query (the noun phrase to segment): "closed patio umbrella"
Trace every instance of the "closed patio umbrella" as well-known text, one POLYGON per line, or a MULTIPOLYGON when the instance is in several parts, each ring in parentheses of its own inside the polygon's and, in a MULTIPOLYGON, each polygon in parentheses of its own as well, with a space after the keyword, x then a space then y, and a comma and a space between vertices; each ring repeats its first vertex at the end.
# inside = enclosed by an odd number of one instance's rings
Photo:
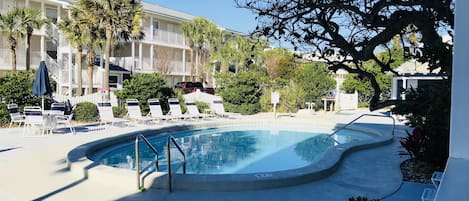
POLYGON ((53 94, 52 93, 49 77, 48 71, 46 65, 44 61, 40 61, 39 67, 36 73, 35 79, 33 84, 33 88, 32 91, 33 95, 42 97, 42 109, 44 109, 44 96, 53 94))

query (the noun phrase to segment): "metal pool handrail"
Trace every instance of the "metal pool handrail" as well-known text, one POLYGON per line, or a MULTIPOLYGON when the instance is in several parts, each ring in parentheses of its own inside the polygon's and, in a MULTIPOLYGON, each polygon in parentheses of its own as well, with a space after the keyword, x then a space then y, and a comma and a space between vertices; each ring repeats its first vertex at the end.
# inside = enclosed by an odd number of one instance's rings
POLYGON ((169 192, 172 192, 172 181, 171 162, 171 155, 170 148, 171 142, 174 144, 183 157, 183 174, 186 174, 186 157, 183 150, 175 140, 175 138, 171 136, 168 136, 167 145, 167 168, 168 182, 168 186, 169 192))
POLYGON ((392 134, 394 137, 395 123, 395 118, 391 116, 380 115, 374 114, 363 114, 348 123, 344 126, 336 130, 330 134, 328 135, 331 136, 332 136, 336 134, 340 131, 344 129, 352 124, 361 118, 365 116, 371 116, 378 117, 391 118, 393 121, 392 134))
POLYGON ((137 177, 137 181, 138 189, 141 189, 143 186, 143 178, 141 178, 141 174, 150 168, 153 164, 154 162, 155 166, 157 172, 159 169, 158 161, 159 159, 159 155, 157 149, 153 146, 151 144, 144 135, 138 135, 135 140, 135 168, 137 177), (139 139, 142 139, 145 143, 155 155, 155 159, 145 167, 141 170, 140 171, 139 146, 139 139))

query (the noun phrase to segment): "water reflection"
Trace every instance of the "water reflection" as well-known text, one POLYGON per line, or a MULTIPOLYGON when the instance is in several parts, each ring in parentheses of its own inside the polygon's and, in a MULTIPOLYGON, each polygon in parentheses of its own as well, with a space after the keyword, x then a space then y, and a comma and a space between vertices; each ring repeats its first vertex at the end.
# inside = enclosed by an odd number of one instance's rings
POLYGON ((300 156, 303 160, 310 162, 314 160, 328 149, 331 147, 333 147, 335 142, 332 138, 327 135, 322 134, 324 135, 320 135, 312 137, 308 139, 297 144, 294 150, 295 150, 296 154, 300 156))
MULTIPOLYGON (((320 156, 328 149, 334 146, 334 139, 342 143, 368 138, 357 132, 341 132, 333 138, 325 134, 306 132, 278 130, 272 131, 268 129, 262 130, 235 130, 213 129, 204 129, 202 130, 190 131, 182 132, 175 134, 176 140, 181 146, 186 155, 187 173, 200 174, 243 173, 248 173, 283 170, 301 167, 309 164, 320 156)), ((135 168, 135 149, 133 143, 127 143, 113 148, 100 154, 100 163, 106 165, 127 169, 131 169, 135 168)), ((160 171, 165 171, 167 167, 166 154, 166 136, 154 137, 150 139, 151 144, 156 148, 159 153, 159 165, 160 171)), ((140 142, 140 167, 143 168, 154 160, 154 153, 142 142, 140 142)), ((171 147, 172 164, 178 164, 183 159, 176 149, 171 147)))

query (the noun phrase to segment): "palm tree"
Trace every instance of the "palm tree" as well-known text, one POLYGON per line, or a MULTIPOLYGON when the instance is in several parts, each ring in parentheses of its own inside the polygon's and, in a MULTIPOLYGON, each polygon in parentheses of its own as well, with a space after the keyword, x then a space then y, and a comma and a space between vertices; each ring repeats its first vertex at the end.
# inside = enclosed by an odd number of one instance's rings
POLYGON ((31 49, 30 51, 31 37, 34 30, 34 29, 38 29, 42 27, 42 26, 46 24, 50 24, 50 20, 41 17, 41 11, 31 8, 23 8, 19 10, 19 15, 21 27, 25 31, 22 31, 26 33, 26 70, 30 70, 30 55, 31 49))
POLYGON ((22 29, 21 24, 21 20, 19 16, 20 10, 20 9, 15 7, 9 10, 4 14, 0 16, 0 30, 7 38, 10 51, 12 72, 16 72, 16 53, 17 41, 19 38, 23 38, 26 34, 24 29, 22 29))
POLYGON ((83 16, 78 6, 73 6, 70 8, 71 14, 71 18, 62 20, 58 24, 59 29, 62 31, 67 38, 70 44, 77 48, 76 58, 77 78, 77 88, 76 95, 81 97, 82 93, 82 62, 83 48, 87 39, 85 38, 89 36, 84 30, 86 28, 84 23, 82 23, 83 16))
MULTIPOLYGON (((109 59, 111 51, 111 42, 118 40, 123 40, 127 41, 131 39, 136 40, 142 39, 144 35, 140 24, 143 13, 141 2, 138 0, 96 0, 90 4, 93 11, 98 20, 98 24, 105 34, 105 42, 104 51, 105 57, 104 88, 109 89, 109 59)), ((109 94, 106 94, 105 99, 109 100, 109 94)))
POLYGON ((190 69, 191 75, 191 80, 194 81, 194 72, 195 68, 194 59, 194 51, 196 44, 197 37, 196 34, 198 34, 195 23, 192 21, 189 22, 184 22, 181 26, 181 28, 183 35, 188 43, 188 45, 190 48, 190 55, 191 71, 190 69))
POLYGON ((199 68, 199 73, 197 76, 199 79, 203 71, 203 67, 207 58, 209 57, 210 49, 214 44, 219 42, 221 31, 214 23, 204 18, 198 17, 191 21, 183 23, 181 27, 184 36, 187 40, 191 49, 191 76, 194 77, 194 72, 195 68, 199 68), (194 56, 194 48, 198 56, 199 66, 195 67, 193 60, 194 56))

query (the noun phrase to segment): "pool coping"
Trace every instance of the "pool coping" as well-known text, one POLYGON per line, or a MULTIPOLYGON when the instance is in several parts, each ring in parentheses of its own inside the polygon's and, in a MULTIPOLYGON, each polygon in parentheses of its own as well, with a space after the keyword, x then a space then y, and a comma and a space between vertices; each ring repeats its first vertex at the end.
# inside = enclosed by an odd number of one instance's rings
MULTIPOLYGON (((379 136, 370 140, 352 142, 338 145, 326 151, 320 159, 311 164, 301 168, 263 173, 231 174, 207 175, 183 174, 173 174, 173 188, 177 190, 228 191, 258 190, 282 187, 302 184, 327 177, 336 171, 344 157, 351 153, 361 150, 380 146, 388 144, 393 141, 394 136, 387 134, 381 133, 374 129, 357 126, 351 126, 347 129, 373 134, 379 136)), ((137 177, 135 171, 107 166, 98 164, 88 157, 89 154, 104 148, 112 144, 134 140, 137 135, 142 134, 154 136, 167 133, 208 127, 233 125, 253 124, 253 122, 232 122, 215 122, 185 125, 173 125, 156 129, 145 129, 95 141, 81 145, 69 152, 67 156, 67 163, 70 170, 74 173, 94 181, 108 184, 119 185, 124 185, 130 188, 137 188, 137 177)), ((145 188, 167 188, 167 176, 165 172, 159 172, 147 176, 143 184, 145 188)), ((268 121, 262 123, 269 124, 276 122, 268 121)))

